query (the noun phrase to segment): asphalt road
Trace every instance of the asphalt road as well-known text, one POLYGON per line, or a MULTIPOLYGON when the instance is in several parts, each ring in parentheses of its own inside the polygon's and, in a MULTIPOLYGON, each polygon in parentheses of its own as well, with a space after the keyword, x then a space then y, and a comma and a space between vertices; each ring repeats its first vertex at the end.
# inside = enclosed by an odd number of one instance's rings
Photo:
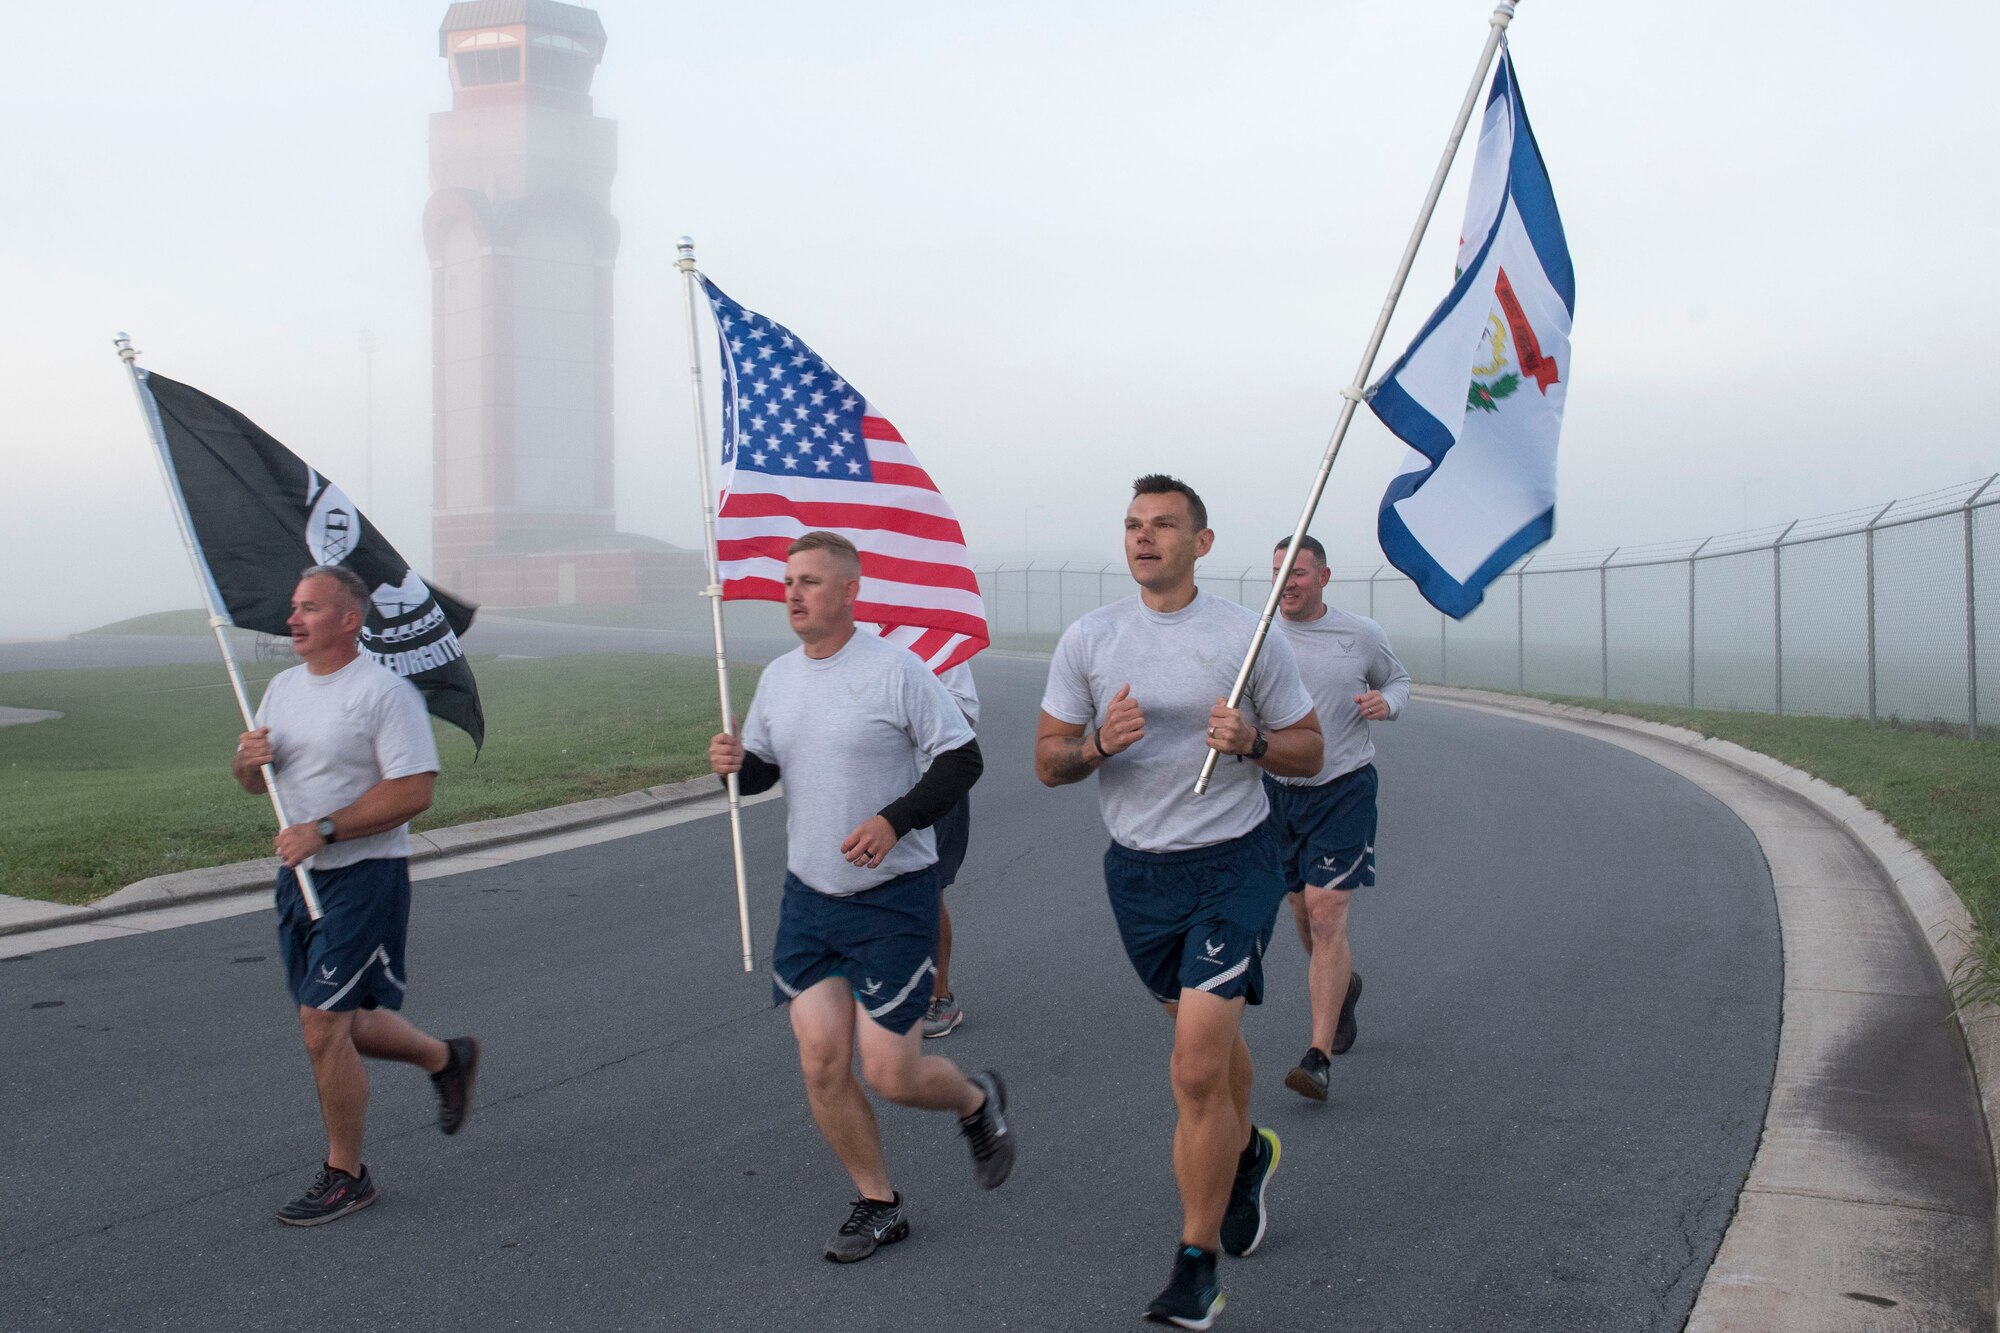
MULTIPOLYGON (((1021 1149, 1011 1182, 981 1193, 950 1118, 887 1108, 882 1117, 892 1165, 911 1206, 912 1239, 850 1268, 818 1258, 850 1189, 810 1123, 788 1028, 763 976, 739 971, 725 827, 718 818, 418 886, 406 1013, 436 1033, 476 1032, 487 1047, 475 1116, 455 1140, 434 1132, 429 1084, 415 1070, 376 1066, 367 1160, 383 1194, 375 1208, 314 1231, 280 1227, 271 1211, 307 1183, 323 1140, 266 913, 0 962, 0 1329, 321 1329, 1092 1330, 1127 1328, 1165 1278, 1179 1218, 1169 1163, 1168 1026, 1129 971, 1102 898, 1095 790, 1040 788, 1028 759, 1042 664, 1000 657, 980 663, 988 773, 976 792, 972 853, 952 898, 965 1026, 932 1049, 1006 1074, 1021 1149)), ((1352 931, 1367 986, 1356 1047, 1335 1062, 1335 1098, 1317 1107, 1278 1082, 1307 1039, 1302 953, 1283 928, 1270 958, 1271 999, 1246 1022, 1261 1067, 1254 1113, 1284 1137, 1267 1243, 1251 1260, 1225 1263, 1226 1329, 1678 1330, 1692 1304, 1754 1152, 1774 1064, 1781 970, 1770 878, 1750 832, 1708 795, 1631 753, 1533 725, 1432 704, 1381 729, 1381 885, 1359 895, 1352 931)), ((756 939, 768 948, 782 864, 780 803, 747 811, 756 939)))

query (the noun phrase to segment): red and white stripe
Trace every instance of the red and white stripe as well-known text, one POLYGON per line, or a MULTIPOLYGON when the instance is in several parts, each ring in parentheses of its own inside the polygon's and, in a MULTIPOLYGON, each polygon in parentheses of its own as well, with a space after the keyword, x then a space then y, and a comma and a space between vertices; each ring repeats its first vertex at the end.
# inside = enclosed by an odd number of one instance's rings
POLYGON ((807 531, 828 530, 849 538, 861 554, 862 578, 855 619, 879 625, 884 636, 912 649, 939 673, 971 657, 990 643, 982 600, 961 529, 952 510, 892 424, 864 407, 862 430, 873 480, 871 485, 829 476, 779 475, 733 468, 715 523, 724 600, 784 600, 785 548, 807 531))

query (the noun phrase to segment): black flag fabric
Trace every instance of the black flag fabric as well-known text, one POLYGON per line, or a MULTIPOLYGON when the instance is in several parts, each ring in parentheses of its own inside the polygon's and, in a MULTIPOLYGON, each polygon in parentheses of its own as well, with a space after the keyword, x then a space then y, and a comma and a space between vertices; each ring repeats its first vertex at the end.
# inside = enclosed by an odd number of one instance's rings
POLYGON ((483 745, 484 721, 476 684, 459 639, 471 625, 476 609, 427 584, 330 479, 312 469, 240 412, 186 385, 141 369, 140 376, 166 447, 171 468, 218 601, 237 626, 283 636, 299 571, 310 565, 346 565, 373 590, 360 645, 374 660, 418 686, 432 714, 468 732, 476 747, 483 745))

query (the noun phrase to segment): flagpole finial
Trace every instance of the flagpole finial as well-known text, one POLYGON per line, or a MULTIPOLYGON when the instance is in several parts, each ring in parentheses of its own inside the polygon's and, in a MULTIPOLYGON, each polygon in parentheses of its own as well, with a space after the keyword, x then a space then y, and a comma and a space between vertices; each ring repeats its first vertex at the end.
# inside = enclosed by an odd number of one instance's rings
POLYGON ((1504 30, 1508 27, 1515 14, 1516 6, 1516 0, 1500 0, 1490 20, 1490 26, 1504 30))
POLYGON ((676 262, 676 268, 686 274, 696 271, 694 252, 694 242, 692 237, 684 235, 678 238, 677 247, 679 257, 676 262))
POLYGON ((129 335, 121 330, 115 335, 114 344, 117 349, 120 359, 129 364, 135 360, 138 353, 132 345, 129 335))

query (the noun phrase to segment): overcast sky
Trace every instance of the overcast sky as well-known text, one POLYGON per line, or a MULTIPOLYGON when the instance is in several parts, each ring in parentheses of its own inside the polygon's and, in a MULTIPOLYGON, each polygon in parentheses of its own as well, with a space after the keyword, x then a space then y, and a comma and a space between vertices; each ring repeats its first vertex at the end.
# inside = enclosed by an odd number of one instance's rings
MULTIPOLYGON (((603 0, 608 45, 595 110, 619 123, 616 398, 620 525, 692 546, 700 537, 674 238, 694 234, 704 269, 735 298, 793 327, 896 423, 962 516, 976 559, 1113 558, 1130 478, 1146 470, 1182 474, 1209 499, 1220 569, 1259 561, 1295 519, 1487 29, 1482 0, 947 5, 603 0)), ((1524 0, 1513 30, 1514 59, 1570 239, 1578 293, 1554 551, 1677 539, 1884 501, 2000 470, 1992 407, 1996 104, 1989 87, 2000 20, 1993 6, 1524 0)), ((418 225, 427 196, 427 114, 450 106, 436 2, 100 1, 31 7, 11 17, 0 218, 0 460, 0 638, 56 633, 197 600, 111 336, 129 328, 150 367, 228 400, 348 488, 411 559, 429 560, 431 279, 418 225), (371 490, 363 333, 374 340, 371 490)), ((1341 564, 1376 564, 1373 511, 1403 447, 1361 412, 1315 527, 1341 564)), ((1459 163, 1377 368, 1385 367, 1447 288, 1466 183, 1459 163)))

